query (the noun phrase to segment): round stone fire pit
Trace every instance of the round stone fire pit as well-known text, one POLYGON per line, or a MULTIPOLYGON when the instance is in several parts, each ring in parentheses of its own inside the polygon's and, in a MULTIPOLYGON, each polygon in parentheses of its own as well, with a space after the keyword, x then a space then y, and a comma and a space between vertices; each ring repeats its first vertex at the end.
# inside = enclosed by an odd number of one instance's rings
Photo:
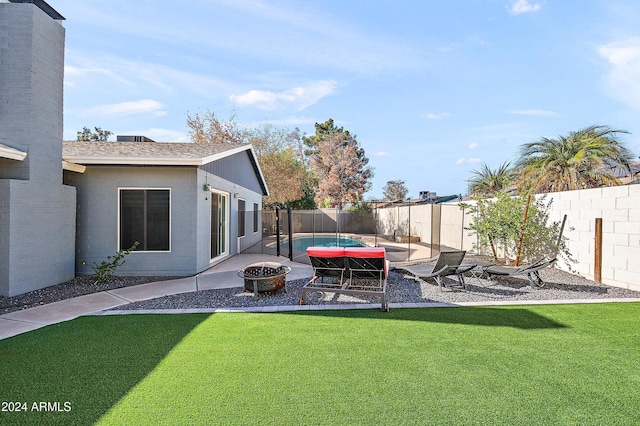
POLYGON ((249 265, 242 270, 238 271, 238 275, 244 279, 244 287, 247 292, 252 292, 256 295, 261 292, 269 292, 276 291, 284 287, 286 275, 292 271, 290 267, 274 262, 257 262, 249 265))

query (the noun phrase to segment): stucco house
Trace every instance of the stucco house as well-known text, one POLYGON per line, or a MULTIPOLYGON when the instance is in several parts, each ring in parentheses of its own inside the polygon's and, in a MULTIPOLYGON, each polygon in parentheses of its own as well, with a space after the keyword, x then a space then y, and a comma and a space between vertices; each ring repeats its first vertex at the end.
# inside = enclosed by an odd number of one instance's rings
MULTIPOLYGON (((119 273, 131 275, 191 275, 206 269, 214 263, 255 244, 261 240, 261 214, 262 197, 269 194, 252 145, 173 143, 157 143, 142 137, 120 137, 118 142, 63 142, 63 160, 71 164, 84 166, 82 171, 64 171, 64 183, 76 187, 77 194, 76 258, 89 264, 102 261, 120 249, 128 249, 138 240, 139 246, 127 258, 119 273)), ((80 264, 76 267, 80 274, 92 273, 88 266, 80 264)))
POLYGON ((123 137, 117 142, 65 142, 63 148, 63 97, 65 29, 60 23, 65 18, 43 0, 0 0, 0 296, 13 296, 66 281, 78 274, 92 274, 92 269, 81 262, 100 262, 139 241, 138 249, 129 255, 118 273, 132 275, 189 275, 197 273, 259 241, 261 236, 261 199, 268 191, 253 148, 249 145, 172 143, 156 143, 144 137, 123 137))

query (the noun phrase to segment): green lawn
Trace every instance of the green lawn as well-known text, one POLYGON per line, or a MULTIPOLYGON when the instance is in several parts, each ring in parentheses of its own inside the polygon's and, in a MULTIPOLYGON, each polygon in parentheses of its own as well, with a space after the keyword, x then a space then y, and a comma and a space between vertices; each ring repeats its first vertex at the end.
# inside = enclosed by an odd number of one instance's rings
POLYGON ((276 314, 227 313, 223 314, 143 315, 86 317, 0 341, 0 392, 5 410, 9 401, 26 403, 27 412, 0 412, 1 424, 248 424, 377 424, 640 424, 640 304, 634 303, 586 305, 542 305, 523 307, 473 308, 396 309, 386 313, 375 310, 296 312, 276 314), (49 402, 49 408, 61 411, 41 412, 33 410, 33 403, 49 402))

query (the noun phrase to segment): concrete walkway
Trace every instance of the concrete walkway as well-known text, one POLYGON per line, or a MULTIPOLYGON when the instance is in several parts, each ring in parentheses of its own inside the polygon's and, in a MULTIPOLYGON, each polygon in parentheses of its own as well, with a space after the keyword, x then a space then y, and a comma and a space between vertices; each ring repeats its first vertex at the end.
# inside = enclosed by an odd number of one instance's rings
POLYGON ((238 276, 237 272, 252 263, 268 261, 275 261, 291 267, 292 271, 286 276, 289 281, 312 276, 312 270, 310 265, 292 262, 285 258, 258 254, 240 254, 230 258, 196 276, 144 284, 100 292, 0 315, 0 340, 49 325, 73 319, 83 315, 94 314, 133 302, 146 300, 175 294, 214 289, 240 287, 244 285, 243 279, 238 276))
MULTIPOLYGON (((311 277, 312 271, 310 265, 301 264, 273 256, 257 254, 241 254, 230 258, 197 276, 145 284, 95 293, 6 314, 0 316, 0 340, 56 323, 70 320, 85 315, 110 315, 160 313, 165 314, 231 312, 271 312, 301 310, 364 309, 379 309, 380 304, 305 305, 237 308, 180 309, 108 311, 107 310, 133 302, 162 297, 168 295, 214 289, 240 287, 244 286, 243 279, 238 276, 237 272, 253 262, 275 261, 291 267, 292 271, 287 276, 288 281, 311 277)), ((465 306, 531 305, 538 304, 595 303, 614 302, 640 302, 640 298, 634 299, 595 299, 505 302, 435 303, 389 303, 390 308, 423 308, 465 306)))

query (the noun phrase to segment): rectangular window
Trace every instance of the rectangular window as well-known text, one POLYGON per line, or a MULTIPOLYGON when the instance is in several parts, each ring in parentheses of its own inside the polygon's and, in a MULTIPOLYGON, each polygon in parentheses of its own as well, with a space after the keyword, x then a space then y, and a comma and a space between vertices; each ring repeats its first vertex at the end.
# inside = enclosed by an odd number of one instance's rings
POLYGON ((244 237, 245 235, 245 222, 246 208, 246 204, 245 200, 238 199, 238 237, 244 237))
POLYGON ((170 190, 166 189, 161 190, 151 189, 121 189, 120 194, 120 249, 125 250, 131 247, 136 242, 140 242, 136 251, 170 251, 170 190))
POLYGON ((253 233, 257 233, 259 229, 259 222, 258 224, 259 218, 259 207, 257 203, 253 203, 253 233))

